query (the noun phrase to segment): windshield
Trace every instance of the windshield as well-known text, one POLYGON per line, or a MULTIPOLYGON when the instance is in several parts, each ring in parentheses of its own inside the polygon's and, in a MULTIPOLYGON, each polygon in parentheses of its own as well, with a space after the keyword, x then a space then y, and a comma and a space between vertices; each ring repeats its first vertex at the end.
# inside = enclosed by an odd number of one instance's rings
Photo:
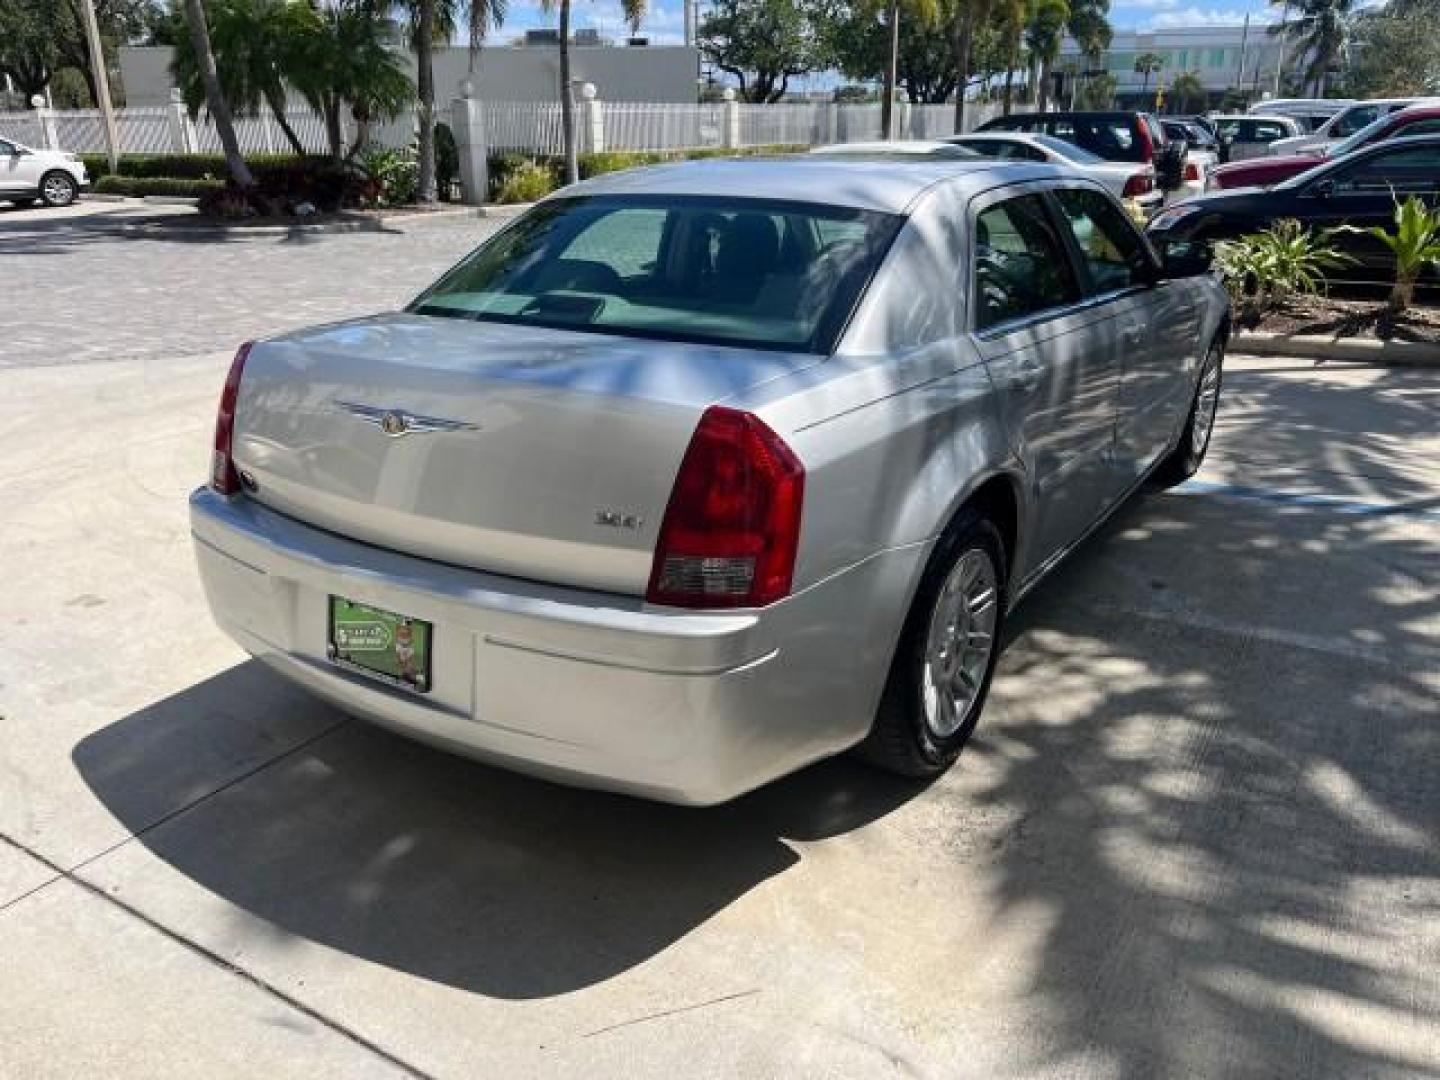
POLYGON ((729 197, 627 195, 578 197, 544 202, 474 252, 413 303, 409 310, 421 314, 674 340, 829 354, 855 305, 903 220, 898 215, 813 204, 729 197))

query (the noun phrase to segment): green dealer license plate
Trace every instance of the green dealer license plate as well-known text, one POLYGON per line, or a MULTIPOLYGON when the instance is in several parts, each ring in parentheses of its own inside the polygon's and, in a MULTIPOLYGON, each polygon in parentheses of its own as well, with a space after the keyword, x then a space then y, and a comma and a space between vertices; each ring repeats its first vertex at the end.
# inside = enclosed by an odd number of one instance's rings
POLYGON ((329 604, 329 633, 328 654, 333 663, 408 689, 424 692, 430 688, 430 658, 433 626, 427 622, 332 595, 329 604))

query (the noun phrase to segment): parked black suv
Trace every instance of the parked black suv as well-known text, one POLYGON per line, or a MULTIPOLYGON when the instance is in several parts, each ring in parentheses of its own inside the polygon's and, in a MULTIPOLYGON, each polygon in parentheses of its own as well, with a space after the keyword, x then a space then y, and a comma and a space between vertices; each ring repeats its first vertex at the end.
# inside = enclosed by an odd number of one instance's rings
POLYGON ((1162 189, 1169 190, 1181 185, 1187 144, 1182 140, 1168 140, 1161 122, 1150 113, 1122 111, 1107 112, 1087 111, 1013 114, 996 118, 982 125, 978 131, 1012 131, 1048 134, 1072 143, 1106 160, 1153 164, 1162 189))

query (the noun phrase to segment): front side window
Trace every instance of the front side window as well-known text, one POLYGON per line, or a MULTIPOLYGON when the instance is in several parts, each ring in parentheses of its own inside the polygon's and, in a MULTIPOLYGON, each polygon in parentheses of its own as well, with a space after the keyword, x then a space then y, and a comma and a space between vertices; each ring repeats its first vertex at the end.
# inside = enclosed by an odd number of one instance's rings
POLYGON ((1393 194, 1399 197, 1409 194, 1428 196, 1440 191, 1440 147, 1425 146, 1400 149, 1379 153, 1364 161, 1330 172, 1327 178, 1333 182, 1333 190, 1340 194, 1393 194))
POLYGON ((1346 110, 1337 117, 1327 136, 1331 138, 1345 138, 1357 132, 1380 117, 1381 111, 1379 106, 1362 106, 1346 110))
POLYGON ((1142 240, 1124 214, 1108 197, 1097 191, 1078 189, 1060 189, 1055 192, 1063 217, 1075 238, 1087 272, 1090 294, 1095 295, 1124 289, 1143 283, 1149 260, 1142 240))
POLYGON ((975 219, 974 234, 975 328, 980 331, 1005 323, 1029 317, 1076 302, 1080 296, 1067 255, 1040 197, 1031 195, 1009 199, 982 210, 975 219))
POLYGON ((409 310, 421 314, 645 337, 828 354, 903 220, 898 215, 813 204, 730 197, 619 195, 558 199, 542 204, 485 244, 416 300, 409 310))
POLYGON ((1283 124, 1272 121, 1255 121, 1254 126, 1254 132, 1253 137, 1254 141, 1262 143, 1269 143, 1286 137, 1290 134, 1283 124))

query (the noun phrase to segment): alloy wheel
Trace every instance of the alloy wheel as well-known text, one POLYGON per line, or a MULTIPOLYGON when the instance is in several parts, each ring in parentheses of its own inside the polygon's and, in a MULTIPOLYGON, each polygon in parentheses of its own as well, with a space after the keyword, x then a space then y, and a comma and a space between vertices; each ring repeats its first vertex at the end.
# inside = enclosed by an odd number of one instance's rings
POLYGON ((959 731, 968 720, 981 691, 994 648, 999 609, 998 572, 988 552, 977 547, 965 550, 955 563, 940 590, 931 615, 922 676, 921 699, 926 726, 936 738, 945 739, 959 731))

